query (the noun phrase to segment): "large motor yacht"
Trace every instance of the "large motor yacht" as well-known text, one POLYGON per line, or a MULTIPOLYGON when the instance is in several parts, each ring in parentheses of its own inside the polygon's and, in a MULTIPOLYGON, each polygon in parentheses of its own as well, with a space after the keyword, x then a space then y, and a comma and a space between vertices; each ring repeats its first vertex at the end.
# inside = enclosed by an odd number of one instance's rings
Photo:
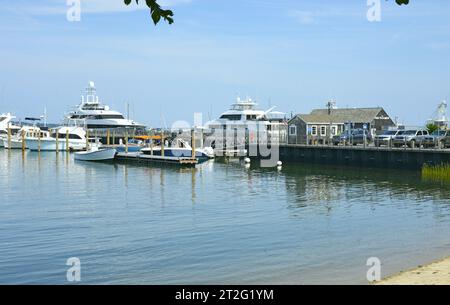
POLYGON ((93 81, 90 81, 85 94, 81 98, 81 103, 74 108, 64 119, 64 125, 71 125, 82 126, 91 129, 102 129, 125 128, 132 128, 137 129, 144 128, 144 126, 132 120, 125 118, 123 114, 117 111, 112 110, 106 105, 100 103, 99 98, 96 93, 95 85, 93 81))
POLYGON ((273 107, 265 111, 257 109, 257 103, 249 98, 243 100, 237 97, 237 100, 228 111, 224 112, 219 118, 206 124, 206 127, 212 131, 217 136, 231 137, 235 137, 234 133, 246 134, 250 143, 254 143, 257 138, 257 134, 259 134, 260 141, 268 136, 270 136, 272 140, 285 136, 285 121, 283 113, 273 111, 275 107, 273 107))

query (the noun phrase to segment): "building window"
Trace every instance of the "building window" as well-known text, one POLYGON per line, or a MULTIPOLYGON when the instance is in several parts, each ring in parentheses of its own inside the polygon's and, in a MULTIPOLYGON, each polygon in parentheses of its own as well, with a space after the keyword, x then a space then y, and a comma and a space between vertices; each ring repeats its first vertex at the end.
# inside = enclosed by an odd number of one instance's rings
POLYGON ((317 126, 312 126, 311 129, 311 135, 313 136, 317 136, 317 126))
POLYGON ((331 129, 331 135, 337 135, 337 126, 332 126, 331 129))
POLYGON ((289 125, 289 135, 292 136, 296 136, 297 134, 297 129, 295 125, 291 125, 290 127, 289 125))
POLYGON ((326 126, 321 126, 320 129, 320 135, 322 136, 326 136, 326 126))

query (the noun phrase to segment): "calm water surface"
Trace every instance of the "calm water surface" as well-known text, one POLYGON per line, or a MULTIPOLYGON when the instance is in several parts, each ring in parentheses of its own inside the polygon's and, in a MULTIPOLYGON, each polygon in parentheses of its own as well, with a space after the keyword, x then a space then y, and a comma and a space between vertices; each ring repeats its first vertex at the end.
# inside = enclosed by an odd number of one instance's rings
POLYGON ((367 259, 373 256, 381 259, 383 276, 433 260, 450 254, 450 186, 423 180, 418 172, 379 170, 367 170, 297 164, 285 164, 282 170, 253 167, 249 169, 237 162, 228 164, 208 162, 195 169, 140 167, 124 165, 81 163, 73 161, 73 155, 26 152, 24 159, 21 152, 1 150, 0 157, 0 283, 66 283, 66 259, 77 256, 81 261, 82 283, 147 284, 227 284, 270 283, 274 284, 335 283, 366 283, 367 259))

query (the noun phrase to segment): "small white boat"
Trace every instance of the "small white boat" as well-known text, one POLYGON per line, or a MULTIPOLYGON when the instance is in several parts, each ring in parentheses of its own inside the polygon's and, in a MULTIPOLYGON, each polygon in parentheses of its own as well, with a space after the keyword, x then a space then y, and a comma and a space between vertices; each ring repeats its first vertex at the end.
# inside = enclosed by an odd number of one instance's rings
POLYGON ((113 160, 116 154, 116 149, 112 148, 103 149, 99 149, 99 148, 95 146, 90 149, 90 150, 82 152, 76 152, 75 155, 75 160, 82 161, 104 161, 113 160))
MULTIPOLYGON (((176 139, 175 143, 172 143, 172 146, 164 148, 164 155, 170 157, 192 157, 192 148, 190 144, 186 141, 181 139, 176 139)), ((195 154, 196 158, 203 160, 212 159, 214 158, 214 150, 210 147, 205 147, 203 148, 197 148, 195 154)), ((141 149, 141 153, 148 155, 152 155, 161 156, 161 146, 156 146, 158 147, 146 148, 141 149)))

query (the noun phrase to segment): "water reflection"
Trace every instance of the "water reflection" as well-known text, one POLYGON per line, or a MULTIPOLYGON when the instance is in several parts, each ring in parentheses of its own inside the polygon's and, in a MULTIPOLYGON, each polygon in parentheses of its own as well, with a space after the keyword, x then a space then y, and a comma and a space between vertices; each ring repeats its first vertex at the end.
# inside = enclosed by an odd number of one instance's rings
POLYGON ((90 265, 83 277, 85 283, 206 283, 305 283, 338 281, 349 283, 365 281, 365 260, 369 254, 379 256, 391 271, 414 266, 416 257, 438 258, 449 243, 450 217, 450 190, 448 185, 423 181, 419 172, 336 167, 285 163, 281 170, 261 168, 255 164, 248 167, 239 162, 222 163, 210 161, 193 168, 182 168, 170 166, 144 166, 124 164, 75 162, 72 154, 39 153, 27 152, 24 160, 20 152, 0 151, 0 191, 2 195, 0 221, 0 236, 0 266, 10 271, 1 278, 7 282, 59 283, 65 279, 65 259, 77 254, 90 265), (402 261, 413 264, 404 266, 402 261))
POLYGON ((353 205, 368 203, 374 209, 377 205, 394 204, 399 208, 410 208, 419 207, 416 211, 421 212, 420 205, 424 202, 432 202, 437 207, 436 212, 448 215, 450 207, 450 185, 423 180, 420 172, 416 171, 376 169, 368 169, 341 167, 335 167, 323 165, 291 164, 283 167, 282 173, 285 178, 286 189, 290 196, 288 208, 293 210, 304 208, 316 208, 318 212, 323 211, 330 213, 335 205, 344 205, 350 210, 353 205), (403 206, 406 202, 407 206, 403 206))

